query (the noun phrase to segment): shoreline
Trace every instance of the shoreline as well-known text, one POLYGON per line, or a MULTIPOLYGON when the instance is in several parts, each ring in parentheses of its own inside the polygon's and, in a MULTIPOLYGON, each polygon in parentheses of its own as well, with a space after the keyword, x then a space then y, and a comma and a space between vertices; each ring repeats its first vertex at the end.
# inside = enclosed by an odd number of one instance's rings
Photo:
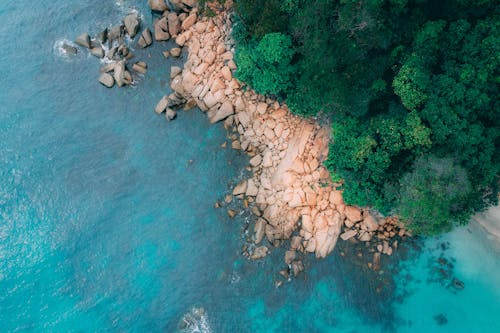
MULTIPOLYGON (((254 245, 245 254, 255 261, 268 255, 271 246, 280 246, 284 240, 290 240, 290 246, 285 255, 285 263, 296 272, 302 271, 302 264, 297 258, 298 252, 313 253, 319 258, 323 258, 333 251, 339 237, 344 241, 355 242, 368 242, 374 250, 373 260, 367 266, 376 270, 380 267, 380 254, 391 255, 401 239, 411 236, 396 219, 373 216, 367 209, 345 205, 341 191, 336 190, 328 171, 321 163, 328 157, 330 130, 313 119, 306 119, 293 115, 286 106, 256 93, 235 79, 233 75, 236 65, 233 60, 234 46, 230 36, 231 24, 229 9, 230 3, 226 3, 226 7, 213 17, 199 16, 197 7, 178 16, 181 28, 179 33, 171 36, 179 47, 187 48, 187 59, 183 68, 172 68, 170 85, 174 93, 163 98, 158 104, 157 110, 180 106, 179 99, 186 104, 186 109, 197 106, 207 115, 211 123, 222 122, 232 140, 231 148, 241 150, 251 157, 249 163, 253 176, 239 183, 232 191, 233 196, 245 201, 245 207, 249 207, 256 218, 252 238, 254 245), (270 246, 262 245, 265 237, 270 246)), ((235 211, 227 212, 231 216, 235 211)))

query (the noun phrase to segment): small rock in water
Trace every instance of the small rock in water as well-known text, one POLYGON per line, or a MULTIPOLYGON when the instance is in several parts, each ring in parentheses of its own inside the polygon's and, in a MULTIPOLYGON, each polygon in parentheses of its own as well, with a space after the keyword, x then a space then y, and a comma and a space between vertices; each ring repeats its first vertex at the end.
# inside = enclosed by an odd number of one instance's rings
POLYGON ((112 75, 107 73, 102 73, 99 79, 99 81, 100 83, 109 88, 113 87, 114 83, 114 80, 112 75))
POLYGON ((179 48, 173 48, 170 50, 170 54, 174 57, 179 57, 181 54, 182 50, 179 48))
POLYGON ((118 86, 118 87, 122 87, 125 83, 125 62, 123 61, 119 61, 115 64, 114 71, 114 77, 115 81, 118 86))
POLYGON ((236 212, 234 210, 230 209, 227 211, 227 213, 230 218, 234 218, 236 214, 236 212))
POLYGON ((293 261, 291 265, 294 276, 297 277, 304 269, 304 267, 302 261, 298 260, 300 261, 293 261))
POLYGON ((132 69, 137 72, 143 74, 145 74, 147 70, 147 65, 143 62, 138 62, 134 64, 133 63, 132 69))
POLYGON ((83 47, 90 49, 90 37, 88 33, 84 33, 82 34, 76 38, 75 43, 83 47))
POLYGON ((138 44, 141 48, 145 48, 151 45, 152 43, 152 37, 151 32, 148 27, 147 29, 144 29, 138 42, 138 44))
POLYGON ((167 95, 166 95, 162 97, 162 98, 158 103, 155 108, 155 112, 159 114, 160 114, 164 111, 165 111, 168 105, 169 100, 167 95))

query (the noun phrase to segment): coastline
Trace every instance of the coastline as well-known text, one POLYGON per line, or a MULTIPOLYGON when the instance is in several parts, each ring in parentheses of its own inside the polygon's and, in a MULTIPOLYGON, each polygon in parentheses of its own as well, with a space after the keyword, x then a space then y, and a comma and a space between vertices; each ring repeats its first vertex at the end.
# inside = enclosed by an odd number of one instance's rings
POLYGON ((233 140, 231 147, 246 152, 250 158, 249 163, 253 176, 237 185, 233 190, 233 196, 246 202, 256 218, 252 239, 254 244, 245 255, 255 260, 265 257, 269 252, 269 247, 262 244, 265 237, 271 245, 276 247, 286 240, 290 240, 290 247, 285 256, 285 263, 293 268, 293 272, 300 272, 302 264, 296 260, 298 252, 315 253, 317 258, 323 258, 333 251, 339 237, 344 241, 357 242, 370 242, 374 251, 373 260, 368 266, 379 269, 381 254, 391 255, 399 240, 410 235, 396 219, 376 217, 366 210, 344 204, 341 191, 336 190, 328 171, 321 163, 328 157, 330 130, 312 119, 304 119, 292 114, 286 105, 257 94, 232 76, 236 66, 233 60, 234 44, 231 39, 230 5, 229 1, 223 10, 217 11, 214 17, 199 16, 196 6, 187 13, 178 15, 180 23, 179 34, 171 34, 176 44, 187 49, 187 59, 183 69, 172 68, 170 77, 173 94, 165 97, 158 103, 158 111, 179 105, 179 100, 184 100, 187 109, 196 106, 206 113, 211 123, 223 121, 229 137, 233 140))

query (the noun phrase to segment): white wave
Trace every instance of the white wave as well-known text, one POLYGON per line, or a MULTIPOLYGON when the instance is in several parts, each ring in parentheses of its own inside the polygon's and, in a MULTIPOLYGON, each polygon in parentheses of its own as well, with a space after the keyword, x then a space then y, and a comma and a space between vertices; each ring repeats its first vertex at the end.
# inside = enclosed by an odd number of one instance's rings
POLYGON ((194 307, 191 311, 185 314, 181 320, 181 327, 182 325, 181 331, 191 333, 211 333, 212 331, 209 324, 208 317, 203 307, 198 308, 194 307))

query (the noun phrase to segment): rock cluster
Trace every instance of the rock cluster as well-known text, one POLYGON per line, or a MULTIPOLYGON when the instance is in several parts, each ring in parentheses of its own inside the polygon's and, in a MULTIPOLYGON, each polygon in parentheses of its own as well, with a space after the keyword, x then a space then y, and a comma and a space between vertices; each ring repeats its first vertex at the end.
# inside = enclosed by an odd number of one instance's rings
MULTIPOLYGON (((90 53, 96 57, 103 60, 105 64, 100 70, 101 74, 99 78, 100 83, 109 88, 115 85, 119 87, 127 85, 132 85, 134 81, 132 73, 145 75, 147 68, 147 64, 141 61, 133 63, 131 67, 132 72, 128 69, 128 61, 134 57, 129 46, 125 43, 127 34, 132 40, 137 34, 141 24, 140 17, 134 13, 126 16, 121 24, 105 29, 93 38, 87 33, 82 34, 76 38, 75 43, 80 46, 89 50, 90 53)), ((147 27, 142 32, 139 38, 137 45, 143 48, 152 44, 152 38, 151 33, 147 27)), ((76 50, 68 50, 76 54, 76 50)))
POLYGON ((388 242, 391 237, 402 232, 392 223, 379 221, 367 212, 355 207, 345 205, 340 191, 336 190, 331 182, 329 173, 322 164, 328 155, 329 129, 311 120, 299 118, 291 114, 286 105, 257 94, 250 89, 242 90, 242 84, 233 77, 233 72, 236 68, 233 58, 234 49, 230 36, 231 23, 228 14, 223 12, 213 18, 197 18, 197 9, 193 8, 187 15, 179 15, 180 27, 176 40, 178 46, 187 48, 188 57, 183 69, 171 68, 171 88, 175 91, 172 95, 163 97, 156 111, 167 109, 170 105, 188 100, 191 105, 197 105, 208 117, 212 123, 223 121, 233 141, 231 147, 245 152, 251 157, 249 162, 253 177, 238 184, 232 194, 249 205, 257 218, 254 228, 253 240, 256 245, 247 255, 252 259, 261 259, 270 251, 266 245, 257 246, 265 238, 272 246, 277 246, 285 240, 291 239, 290 249, 285 256, 285 262, 294 271, 300 272, 303 264, 295 259, 297 251, 313 253, 319 258, 327 256, 334 248, 339 236, 344 240, 371 241, 374 237, 382 242, 382 253, 391 255, 392 249, 388 242))

